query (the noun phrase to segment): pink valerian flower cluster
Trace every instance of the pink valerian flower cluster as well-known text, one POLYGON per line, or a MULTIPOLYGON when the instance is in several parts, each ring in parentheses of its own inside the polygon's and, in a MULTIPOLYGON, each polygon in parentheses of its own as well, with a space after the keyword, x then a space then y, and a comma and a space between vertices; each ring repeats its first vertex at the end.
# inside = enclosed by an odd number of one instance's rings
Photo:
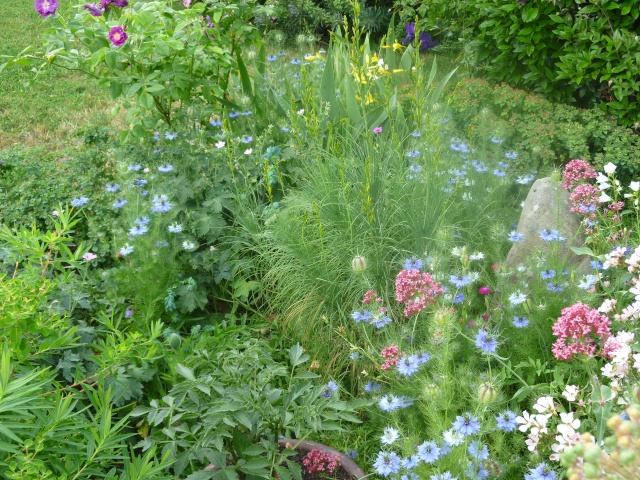
POLYGON ((303 464, 312 475, 319 472, 325 472, 329 474, 333 474, 340 464, 340 457, 337 455, 333 455, 318 449, 313 449, 307 453, 307 454, 303 460, 303 464))
POLYGON ((398 364, 401 357, 405 356, 405 354, 399 351, 398 345, 392 345, 383 349, 380 354, 386 360, 380 368, 383 370, 389 370, 398 364))
MULTIPOLYGON (((598 346, 603 346, 611 335, 610 326, 610 319, 583 303, 578 303, 562 310, 562 316, 556 322, 552 328, 553 334, 559 337, 551 348, 556 359, 567 361, 571 360, 574 355, 583 354, 591 357, 595 356, 598 346)), ((611 356, 611 353, 604 350, 600 353, 604 356, 611 356)))
POLYGON ((366 305, 369 305, 375 303, 379 304, 383 303, 383 298, 379 297, 376 290, 369 290, 364 294, 363 298, 362 303, 366 305))
POLYGON ((563 188, 570 191, 576 184, 597 177, 597 173, 585 160, 576 159, 569 162, 565 167, 563 174, 563 188))
POLYGON ((406 303, 404 313, 405 317, 410 317, 421 312, 430 304, 434 302, 435 298, 443 293, 443 289, 440 283, 435 281, 431 275, 427 273, 422 273, 418 270, 405 270, 399 272, 396 278, 395 283, 396 300, 402 303, 406 303))
POLYGON ((588 228, 592 227, 597 221, 597 207, 600 202, 599 201, 600 192, 598 188, 589 184, 580 184, 569 194, 573 204, 570 210, 583 216, 585 219, 588 228))

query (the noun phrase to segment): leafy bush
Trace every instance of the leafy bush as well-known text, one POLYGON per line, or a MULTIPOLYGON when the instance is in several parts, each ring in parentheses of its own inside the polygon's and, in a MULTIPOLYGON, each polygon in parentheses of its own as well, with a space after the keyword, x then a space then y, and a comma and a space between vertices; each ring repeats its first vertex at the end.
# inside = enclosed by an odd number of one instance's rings
POLYGON ((580 109, 548 101, 541 96, 514 89, 505 84, 494 85, 486 80, 469 79, 458 83, 449 95, 449 104, 456 126, 470 137, 474 143, 489 144, 492 137, 496 136, 504 141, 518 152, 517 164, 523 169, 535 169, 562 164, 573 158, 589 159, 598 169, 611 161, 619 166, 618 172, 621 180, 626 182, 640 173, 640 138, 629 129, 617 125, 614 119, 598 109, 580 109))
MULTIPOLYGON (((287 468, 299 479, 300 467, 285 459, 294 452, 287 450, 280 455, 277 442, 282 436, 303 439, 312 432, 341 429, 341 421, 360 422, 353 414, 354 405, 342 400, 325 385, 316 383, 318 375, 302 370, 301 366, 309 360, 299 345, 289 348, 287 363, 279 361, 277 351, 265 339, 253 339, 246 337, 237 339, 235 345, 222 349, 211 339, 204 339, 177 369, 180 378, 162 400, 153 400, 148 407, 137 407, 132 415, 144 416, 152 432, 140 444, 145 450, 161 446, 163 452, 176 460, 173 468, 176 475, 202 470, 210 462, 229 478, 237 478, 237 473, 263 478, 273 478, 276 471, 278 478, 292 478, 287 468)), ((199 478, 214 478, 215 471, 208 476, 201 472, 199 478)))
POLYGON ((407 13, 424 15, 421 26, 426 30, 462 38, 467 46, 475 53, 477 66, 490 78, 541 93, 554 100, 568 102, 576 101, 587 107, 597 104, 616 117, 621 125, 638 127, 637 121, 640 111, 636 97, 640 88, 640 67, 636 59, 637 41, 636 31, 640 8, 635 1, 590 1, 562 0, 551 2, 544 0, 512 1, 478 0, 456 3, 454 8, 443 8, 444 2, 433 0, 426 2, 407 2, 407 13))

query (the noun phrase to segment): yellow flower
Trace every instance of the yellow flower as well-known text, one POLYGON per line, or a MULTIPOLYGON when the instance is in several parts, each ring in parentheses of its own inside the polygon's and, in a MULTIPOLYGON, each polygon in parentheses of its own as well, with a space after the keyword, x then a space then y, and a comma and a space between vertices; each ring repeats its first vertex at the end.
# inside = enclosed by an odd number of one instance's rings
POLYGON ((400 73, 405 71, 402 69, 394 69, 393 68, 392 73, 396 74, 394 73, 400 73))
POLYGON ((304 60, 307 61, 312 61, 317 59, 318 57, 315 55, 310 55, 312 56, 308 56, 304 57, 304 60))
POLYGON ((406 47, 401 44, 396 40, 393 45, 392 49, 395 51, 401 50, 406 47))

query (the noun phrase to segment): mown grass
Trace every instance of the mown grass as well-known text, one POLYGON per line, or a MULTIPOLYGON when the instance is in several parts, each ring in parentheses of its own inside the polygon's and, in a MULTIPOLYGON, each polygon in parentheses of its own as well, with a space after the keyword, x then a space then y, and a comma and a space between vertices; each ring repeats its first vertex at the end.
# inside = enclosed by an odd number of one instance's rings
MULTIPOLYGON (((95 80, 79 73, 71 73, 55 66, 41 72, 36 76, 30 67, 9 67, 0 73, 0 150, 15 146, 35 147, 46 145, 49 150, 55 150, 82 143, 86 129, 96 126, 104 126, 114 122, 109 113, 114 104, 106 92, 98 88, 95 80)), ((41 19, 34 9, 32 0, 15 0, 0 2, 0 31, 4 32, 0 46, 0 55, 16 55, 31 44, 38 49, 42 35, 55 19, 41 19)), ((76 2, 61 0, 61 11, 69 11, 76 2)))

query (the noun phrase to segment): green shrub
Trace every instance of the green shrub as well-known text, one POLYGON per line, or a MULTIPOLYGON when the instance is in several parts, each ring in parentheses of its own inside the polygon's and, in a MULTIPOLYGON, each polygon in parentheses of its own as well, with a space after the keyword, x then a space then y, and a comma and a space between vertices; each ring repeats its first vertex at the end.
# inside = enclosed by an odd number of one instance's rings
POLYGON ((636 97, 640 87, 640 65, 637 60, 638 42, 636 31, 640 8, 634 0, 619 1, 533 0, 522 1, 480 0, 456 3, 453 8, 443 8, 442 0, 430 0, 426 2, 410 1, 402 2, 403 19, 416 15, 424 17, 419 23, 421 29, 462 39, 467 47, 474 52, 476 64, 490 78, 541 93, 555 101, 576 102, 586 107, 597 104, 616 117, 622 126, 636 126, 640 109, 636 97))
POLYGON ((534 169, 562 164, 574 158, 589 160, 595 167, 601 169, 604 164, 611 162, 618 165, 620 178, 625 182, 640 173, 640 137, 627 128, 617 125, 615 119, 598 109, 581 109, 548 101, 541 96, 514 89, 505 84, 494 85, 484 80, 466 80, 458 83, 449 95, 449 104, 456 126, 470 136, 473 142, 486 143, 495 135, 518 152, 517 165, 523 169, 534 169))

